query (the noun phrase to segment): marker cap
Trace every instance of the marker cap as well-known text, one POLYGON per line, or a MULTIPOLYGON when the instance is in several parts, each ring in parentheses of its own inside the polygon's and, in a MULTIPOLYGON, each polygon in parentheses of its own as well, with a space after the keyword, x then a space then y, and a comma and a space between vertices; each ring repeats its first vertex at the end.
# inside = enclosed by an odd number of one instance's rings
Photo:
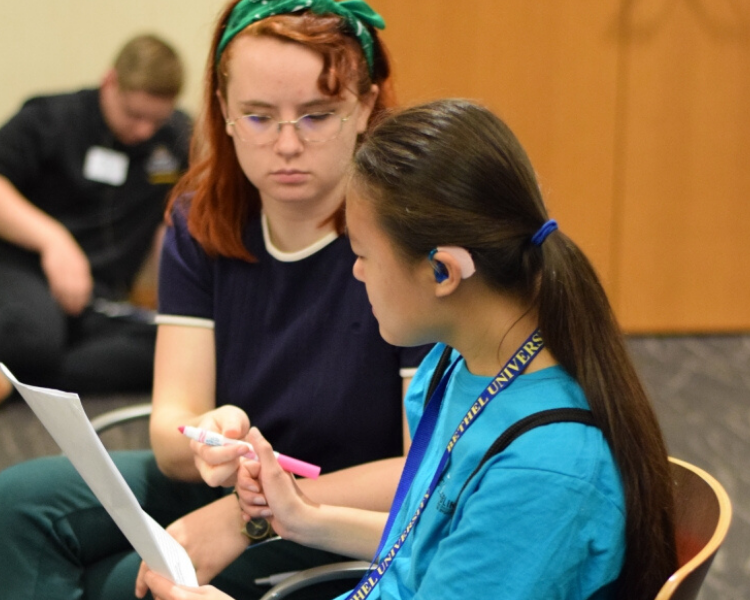
POLYGON ((284 470, 307 478, 315 479, 319 476, 321 469, 320 467, 291 457, 284 455, 278 455, 277 458, 280 465, 284 470))

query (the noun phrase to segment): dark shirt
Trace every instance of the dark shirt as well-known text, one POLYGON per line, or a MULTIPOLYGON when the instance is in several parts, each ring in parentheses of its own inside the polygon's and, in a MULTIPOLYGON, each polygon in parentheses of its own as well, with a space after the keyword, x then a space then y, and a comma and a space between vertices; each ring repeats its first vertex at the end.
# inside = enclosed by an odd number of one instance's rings
POLYGON ((339 237, 310 256, 287 263, 271 256, 265 248, 259 218, 249 222, 244 241, 258 263, 226 258, 211 259, 188 232, 184 216, 176 212, 173 226, 167 230, 160 269, 159 298, 159 320, 185 316, 197 326, 214 326, 216 353, 216 405, 231 404, 242 407, 278 451, 322 466, 325 472, 402 454, 402 378, 399 370, 417 367, 429 347, 396 348, 381 338, 364 286, 351 275, 355 257, 346 237, 339 237))
MULTIPOLYGON (((60 222, 71 232, 89 259, 98 295, 120 297, 126 294, 151 247, 154 234, 162 220, 168 191, 187 165, 190 130, 190 118, 178 110, 149 141, 127 146, 117 141, 105 122, 99 106, 99 89, 88 89, 72 93, 32 98, 0 130, 0 171, 29 201, 60 222), (86 158, 92 146, 117 151, 128 158, 127 177, 120 186, 92 180, 83 174, 86 158)), ((0 253, 11 254, 15 260, 38 261, 38 256, 0 241, 0 253)))

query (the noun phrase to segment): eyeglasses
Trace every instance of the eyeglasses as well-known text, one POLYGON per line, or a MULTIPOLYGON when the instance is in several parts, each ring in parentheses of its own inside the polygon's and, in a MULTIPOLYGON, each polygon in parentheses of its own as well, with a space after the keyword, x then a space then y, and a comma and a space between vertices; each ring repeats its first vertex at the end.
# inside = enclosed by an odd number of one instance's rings
POLYGON ((234 119, 227 119, 226 124, 234 127, 242 141, 252 143, 256 145, 266 145, 274 142, 280 137, 281 129, 284 125, 293 125, 300 139, 312 143, 322 143, 336 138, 342 130, 344 122, 350 119, 354 112, 354 109, 348 116, 340 116, 334 111, 319 112, 303 115, 294 120, 277 120, 267 115, 255 114, 247 114, 234 119))

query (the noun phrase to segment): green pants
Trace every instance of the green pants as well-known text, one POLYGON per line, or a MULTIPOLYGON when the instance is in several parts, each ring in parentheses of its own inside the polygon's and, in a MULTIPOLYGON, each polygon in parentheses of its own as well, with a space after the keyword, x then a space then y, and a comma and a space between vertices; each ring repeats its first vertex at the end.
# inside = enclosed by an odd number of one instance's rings
MULTIPOLYGON (((38 459, 16 465, 0 473, 0 597, 16 600, 133 600, 135 579, 141 561, 89 488, 65 457, 57 456, 38 459)), ((159 472, 151 451, 112 452, 113 460, 146 512, 164 527, 184 515, 221 497, 226 491, 199 484, 177 482, 169 479, 159 472)), ((340 556, 309 549, 289 542, 280 542, 250 547, 211 583, 238 600, 257 599, 270 588, 254 584, 255 579, 341 560, 340 556)), ((329 598, 341 591, 332 587, 329 598)))

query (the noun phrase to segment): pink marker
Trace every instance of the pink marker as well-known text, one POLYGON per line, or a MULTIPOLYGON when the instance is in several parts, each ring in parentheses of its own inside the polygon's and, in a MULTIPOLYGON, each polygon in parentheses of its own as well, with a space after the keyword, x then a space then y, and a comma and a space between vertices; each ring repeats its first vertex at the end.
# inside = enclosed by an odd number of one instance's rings
MULTIPOLYGON (((178 428, 181 433, 187 437, 210 446, 241 445, 245 445, 249 450, 247 457, 257 460, 257 456, 251 444, 242 440, 227 438, 216 432, 189 426, 179 426, 178 428)), ((274 453, 281 467, 286 471, 300 476, 315 479, 320 475, 321 467, 275 452, 274 453)))

